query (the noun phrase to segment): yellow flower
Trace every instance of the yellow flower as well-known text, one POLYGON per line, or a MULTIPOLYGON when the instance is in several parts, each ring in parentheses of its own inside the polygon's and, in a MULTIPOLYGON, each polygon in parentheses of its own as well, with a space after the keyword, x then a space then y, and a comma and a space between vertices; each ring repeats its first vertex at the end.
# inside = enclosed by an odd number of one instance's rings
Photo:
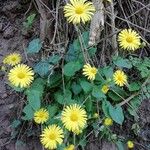
POLYGON ((105 118, 104 121, 104 125, 107 126, 111 126, 113 124, 113 120, 110 118, 105 118))
POLYGON ((62 144, 64 136, 63 131, 60 127, 54 124, 52 125, 50 125, 43 130, 41 135, 39 136, 41 136, 40 140, 43 145, 46 149, 56 149, 58 145, 62 144))
POLYGON ((113 77, 115 84, 117 84, 119 86, 125 86, 123 85, 127 84, 127 77, 125 73, 121 70, 117 70, 114 74, 113 77))
POLYGON ((109 90, 109 86, 107 85, 103 85, 102 89, 101 89, 104 94, 106 94, 109 90))
POLYGON ((9 55, 4 58, 3 63, 6 64, 13 66, 20 63, 21 61, 21 55, 17 53, 13 53, 9 55))
POLYGON ((92 116, 97 119, 98 117, 99 119, 99 114, 97 113, 96 113, 92 116))
POLYGON ((86 77, 90 80, 94 80, 97 73, 97 69, 95 67, 91 67, 91 65, 89 64, 85 64, 83 67, 83 75, 88 76, 86 77))
POLYGON ((61 119, 66 129, 68 129, 70 131, 75 132, 73 133, 77 134, 85 127, 87 120, 87 115, 85 110, 81 108, 82 107, 77 104, 73 104, 73 105, 68 106, 64 109, 62 113, 62 117, 61 119))
POLYGON ((88 1, 87 3, 86 0, 70 0, 70 3, 67 3, 64 7, 64 12, 65 18, 66 16, 69 23, 72 22, 73 24, 77 24, 81 22, 85 23, 86 22, 90 20, 91 20, 92 16, 94 13, 95 9, 93 3, 88 1))
POLYGON ((134 148, 134 143, 132 141, 128 141, 127 144, 128 148, 130 149, 134 148))
POLYGON ((23 88, 24 87, 28 87, 30 85, 34 78, 33 76, 34 74, 33 70, 28 66, 24 64, 18 64, 17 66, 13 67, 10 71, 8 75, 8 79, 13 86, 14 84, 14 86, 23 88))
POLYGON ((75 150, 75 146, 72 144, 70 145, 66 148, 63 150, 75 150))
POLYGON ((131 29, 125 29, 121 31, 118 36, 118 39, 120 47, 124 49, 134 51, 139 48, 141 44, 140 39, 140 38, 139 34, 135 31, 131 29))
POLYGON ((34 113, 34 121, 38 124, 42 124, 48 120, 49 118, 49 114, 47 110, 43 108, 40 109, 34 113))

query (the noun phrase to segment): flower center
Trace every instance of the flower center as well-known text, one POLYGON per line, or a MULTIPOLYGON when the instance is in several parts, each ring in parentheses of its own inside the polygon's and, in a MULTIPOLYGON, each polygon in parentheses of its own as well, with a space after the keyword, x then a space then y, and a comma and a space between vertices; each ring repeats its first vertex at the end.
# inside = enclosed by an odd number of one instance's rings
POLYGON ((15 56, 13 59, 12 57, 12 61, 16 61, 16 60, 15 56))
POLYGON ((19 72, 17 76, 20 80, 21 79, 25 78, 25 74, 21 72, 20 73, 19 72))
POLYGON ((121 81, 122 81, 122 76, 118 76, 118 80, 121 81))
POLYGON ((70 117, 71 121, 75 122, 76 121, 78 120, 78 117, 76 113, 72 113, 70 117))
POLYGON ((80 6, 75 9, 75 13, 80 15, 81 14, 84 12, 84 9, 80 6))
POLYGON ((129 37, 126 38, 126 40, 128 43, 132 43, 133 42, 133 38, 129 36, 129 37))
POLYGON ((56 138, 56 134, 54 133, 50 133, 49 136, 50 141, 51 140, 55 140, 56 138))
POLYGON ((91 71, 92 74, 96 74, 97 72, 98 71, 94 68, 92 68, 91 71))

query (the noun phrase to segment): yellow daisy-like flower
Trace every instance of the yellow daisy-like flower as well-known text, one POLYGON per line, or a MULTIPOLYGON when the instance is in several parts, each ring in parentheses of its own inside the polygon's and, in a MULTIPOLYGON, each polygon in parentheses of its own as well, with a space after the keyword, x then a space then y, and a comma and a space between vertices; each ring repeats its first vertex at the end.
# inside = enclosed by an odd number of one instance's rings
POLYGON ((114 73, 113 78, 113 79, 115 83, 116 84, 121 87, 125 85, 126 83, 127 85, 127 77, 125 73, 121 70, 118 70, 114 73))
POLYGON ((133 141, 128 141, 127 144, 128 148, 130 149, 134 148, 134 144, 133 141))
POLYGON ((34 74, 33 70, 28 66, 24 64, 18 64, 17 66, 13 67, 10 71, 8 75, 8 79, 12 85, 16 86, 17 87, 22 87, 20 88, 28 87, 30 85, 34 78, 33 76, 34 74))
POLYGON ((73 104, 73 105, 68 106, 63 110, 61 119, 66 129, 68 129, 70 131, 74 132, 75 134, 79 134, 77 133, 84 128, 87 122, 87 116, 86 111, 77 104, 73 104))
POLYGON ((75 146, 72 144, 70 145, 66 148, 63 150, 75 150, 75 146))
POLYGON ((107 126, 111 126, 113 124, 113 120, 110 118, 105 118, 104 121, 104 125, 107 126))
POLYGON ((102 89, 101 89, 104 94, 106 94, 109 90, 109 86, 107 85, 103 85, 102 89))
POLYGON ((43 130, 41 136, 40 140, 43 145, 46 149, 56 149, 58 145, 62 144, 64 136, 63 131, 60 127, 54 124, 52 125, 50 125, 43 130))
POLYGON ((83 74, 85 77, 86 75, 89 80, 94 80, 97 73, 97 69, 95 67, 91 67, 91 65, 89 64, 85 64, 83 67, 83 74))
POLYGON ((34 116, 34 121, 38 124, 42 124, 46 122, 49 118, 49 114, 47 110, 43 108, 42 108, 37 111, 35 111, 34 116))
POLYGON ((123 30, 119 33, 118 38, 119 44, 122 49, 124 49, 128 50, 133 51, 137 50, 140 46, 141 45, 140 38, 139 34, 135 31, 131 29, 125 29, 123 30))
POLYGON ((6 64, 13 66, 20 63, 21 61, 21 55, 17 53, 13 53, 9 55, 4 58, 3 63, 6 64))
POLYGON ((70 0, 70 3, 67 3, 64 7, 64 14, 70 24, 71 21, 73 24, 77 24, 81 22, 85 23, 86 22, 90 20, 91 20, 93 13, 94 15, 95 8, 92 2, 85 2, 88 0, 70 0))

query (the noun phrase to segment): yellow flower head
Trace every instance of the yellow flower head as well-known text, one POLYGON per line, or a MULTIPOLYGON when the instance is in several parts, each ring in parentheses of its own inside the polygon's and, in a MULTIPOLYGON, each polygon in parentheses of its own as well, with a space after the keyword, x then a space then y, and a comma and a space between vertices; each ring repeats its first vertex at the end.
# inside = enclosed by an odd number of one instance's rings
POLYGON ((72 144, 70 145, 66 148, 63 150, 75 150, 75 146, 72 144))
POLYGON ((52 125, 50 125, 43 130, 41 136, 40 140, 43 145, 46 149, 56 149, 58 145, 62 144, 64 136, 63 131, 60 127, 54 124, 52 125))
POLYGON ((17 87, 22 87, 20 88, 28 87, 30 85, 34 78, 33 76, 34 74, 33 70, 28 66, 24 64, 18 64, 17 66, 13 67, 10 71, 8 75, 8 79, 12 85, 16 86, 17 87))
POLYGON ((21 61, 21 55, 17 53, 13 53, 8 55, 4 58, 3 63, 6 64, 13 66, 20 63, 21 61))
POLYGON ((81 22, 85 23, 86 22, 90 20, 91 20, 92 16, 94 13, 95 9, 93 3, 88 1, 89 2, 85 2, 88 0, 70 0, 70 3, 67 3, 64 7, 64 12, 65 18, 66 16, 69 23, 72 22, 73 24, 77 24, 81 22))
POLYGON ((111 126, 113 124, 113 120, 110 118, 105 118, 104 121, 104 125, 107 126, 111 126))
POLYGON ((68 129, 70 131, 74 132, 76 134, 85 127, 87 120, 87 115, 85 110, 81 108, 82 107, 77 104, 73 104, 73 105, 68 106, 64 109, 62 113, 62 117, 61 119, 66 129, 68 129))
POLYGON ((104 94, 106 94, 109 90, 109 86, 107 85, 103 85, 102 89, 101 89, 104 94))
POLYGON ((128 141, 127 144, 128 148, 130 149, 134 148, 134 144, 133 141, 128 141))
POLYGON ((46 122, 49 118, 49 114, 47 110, 43 108, 40 109, 34 113, 34 121, 38 124, 42 124, 46 122))
POLYGON ((113 78, 113 79, 115 83, 116 84, 121 87, 125 85, 127 82, 127 77, 125 73, 121 70, 118 70, 114 73, 113 78))
POLYGON ((126 29, 122 30, 119 34, 118 37, 119 44, 122 49, 127 49, 125 50, 133 51, 137 50, 140 46, 141 45, 140 38, 139 34, 135 31, 131 29, 126 29))
POLYGON ((98 117, 99 119, 99 114, 97 113, 96 113, 92 116, 97 119, 98 117))
POLYGON ((97 69, 95 67, 91 67, 91 65, 89 64, 85 64, 83 67, 83 74, 85 77, 86 75, 89 80, 94 80, 97 73, 97 69))

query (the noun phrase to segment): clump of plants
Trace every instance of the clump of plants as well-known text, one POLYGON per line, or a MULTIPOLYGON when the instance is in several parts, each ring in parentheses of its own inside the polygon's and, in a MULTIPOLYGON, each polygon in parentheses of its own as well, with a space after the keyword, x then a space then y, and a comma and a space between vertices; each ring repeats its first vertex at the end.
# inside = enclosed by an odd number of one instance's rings
MULTIPOLYGON (((71 150, 79 148, 84 148, 86 146, 88 137, 93 134, 97 137, 104 138, 116 144, 120 150, 126 147, 133 149, 134 145, 134 139, 127 139, 119 136, 111 129, 115 124, 122 125, 126 119, 126 115, 134 116, 136 122, 137 117, 137 111, 143 99, 150 98, 150 85, 148 87, 150 75, 150 60, 146 57, 143 59, 130 55, 132 53, 141 48, 142 42, 140 35, 134 29, 122 29, 117 38, 120 50, 119 50, 118 54, 112 56, 112 61, 103 67, 93 63, 92 59, 95 55, 97 50, 96 46, 90 47, 88 45, 89 31, 83 31, 81 37, 76 38, 69 46, 66 53, 63 57, 58 53, 48 57, 43 57, 32 67, 22 63, 20 54, 16 53, 11 54, 5 57, 3 61, 8 77, 9 84, 13 89, 26 95, 27 100, 26 100, 22 115, 22 120, 31 121, 41 127, 40 140, 44 148, 48 149, 71 150), (82 53, 83 46, 85 47, 87 53, 82 53), (127 58, 125 57, 125 53, 129 54, 127 58), (123 109, 126 103, 127 109, 123 109)), ((90 20, 94 12, 94 7, 91 2, 83 0, 73 0, 64 7, 64 12, 65 16, 69 22, 74 24, 85 23, 90 20)), ((36 38, 31 41, 26 49, 28 55, 38 53, 42 50, 42 44, 39 38, 36 38)))

